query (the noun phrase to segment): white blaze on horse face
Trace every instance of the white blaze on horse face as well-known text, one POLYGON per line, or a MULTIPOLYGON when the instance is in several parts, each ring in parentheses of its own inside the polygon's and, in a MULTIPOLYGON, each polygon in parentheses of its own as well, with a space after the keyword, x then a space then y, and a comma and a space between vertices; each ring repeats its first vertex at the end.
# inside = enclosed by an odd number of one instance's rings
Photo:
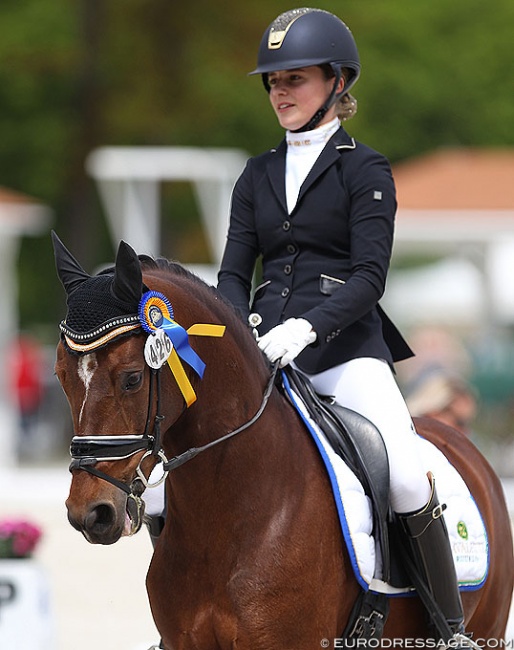
POLYGON ((90 385, 95 372, 98 366, 95 353, 91 353, 79 358, 78 365, 78 374, 85 387, 85 393, 79 416, 79 422, 80 424, 87 399, 90 385))

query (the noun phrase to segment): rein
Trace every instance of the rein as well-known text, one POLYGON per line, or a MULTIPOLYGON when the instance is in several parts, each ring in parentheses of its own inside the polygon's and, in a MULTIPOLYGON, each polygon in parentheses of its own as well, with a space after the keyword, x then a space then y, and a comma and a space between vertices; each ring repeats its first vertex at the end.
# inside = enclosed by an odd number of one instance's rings
POLYGON ((200 447, 192 448, 173 458, 163 463, 163 468, 167 473, 181 466, 201 453, 210 449, 215 446, 224 442, 244 431, 253 425, 260 417, 264 411, 272 391, 275 381, 279 363, 275 362, 266 386, 263 393, 263 398, 260 406, 258 410, 252 418, 238 428, 215 440, 200 447))
POLYGON ((112 484, 126 493, 129 498, 139 499, 146 488, 156 487, 162 483, 170 472, 204 452, 228 440, 249 428, 260 418, 266 407, 274 385, 279 365, 275 362, 263 393, 263 397, 259 408, 252 418, 236 429, 215 440, 200 447, 194 447, 168 460, 161 446, 161 426, 164 416, 160 414, 161 394, 160 369, 152 371, 150 380, 148 414, 144 434, 138 435, 102 436, 73 436, 70 448, 71 462, 69 470, 83 470, 112 484), (123 460, 141 451, 145 452, 136 469, 137 475, 129 485, 96 468, 96 464, 101 462, 123 460), (163 465, 163 476, 157 481, 151 484, 142 472, 141 465, 148 456, 156 456, 163 465), (151 412, 155 392, 157 401, 157 412, 153 420, 153 435, 150 434, 151 412))

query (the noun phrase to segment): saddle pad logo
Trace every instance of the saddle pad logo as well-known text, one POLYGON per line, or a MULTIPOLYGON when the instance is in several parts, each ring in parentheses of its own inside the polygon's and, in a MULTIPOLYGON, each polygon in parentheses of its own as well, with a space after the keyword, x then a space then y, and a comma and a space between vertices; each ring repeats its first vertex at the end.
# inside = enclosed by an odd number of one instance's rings
POLYGON ((457 527, 457 531, 459 535, 462 539, 467 540, 469 536, 468 533, 467 527, 464 521, 463 522, 462 520, 458 522, 457 527))

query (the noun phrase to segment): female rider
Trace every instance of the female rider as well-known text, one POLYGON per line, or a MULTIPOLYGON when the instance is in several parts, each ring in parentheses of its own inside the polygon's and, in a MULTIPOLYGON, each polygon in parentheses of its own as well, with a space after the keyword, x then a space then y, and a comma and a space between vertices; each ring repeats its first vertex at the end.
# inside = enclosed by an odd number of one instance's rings
POLYGON ((234 189, 227 242, 219 274, 219 289, 258 331, 258 345, 271 362, 292 363, 308 377, 319 394, 332 395, 342 405, 364 415, 380 430, 387 448, 390 465, 391 503, 399 518, 419 569, 454 634, 463 633, 463 613, 447 531, 434 488, 434 481, 419 455, 413 423, 392 372, 393 363, 413 355, 409 347, 378 304, 384 291, 391 254, 396 206, 395 187, 388 161, 383 156, 349 136, 339 123, 356 112, 356 102, 348 93, 360 75, 359 56, 353 35, 338 17, 318 9, 302 8, 282 13, 265 31, 259 50, 257 68, 250 74, 260 74, 279 123, 287 132, 279 147, 249 160, 234 189), (261 256, 263 281, 251 301, 251 287, 256 261, 261 256))

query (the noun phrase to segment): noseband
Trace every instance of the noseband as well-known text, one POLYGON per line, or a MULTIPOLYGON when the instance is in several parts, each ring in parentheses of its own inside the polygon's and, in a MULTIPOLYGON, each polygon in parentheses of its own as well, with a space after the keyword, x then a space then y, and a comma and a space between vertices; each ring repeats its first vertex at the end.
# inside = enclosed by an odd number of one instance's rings
POLYGON ((165 480, 167 472, 155 483, 150 484, 142 471, 141 467, 143 460, 149 456, 153 456, 159 459, 164 463, 167 459, 161 448, 161 423, 164 418, 160 413, 161 395, 160 369, 151 369, 147 418, 144 433, 139 435, 83 436, 73 436, 70 446, 71 463, 69 467, 70 473, 74 470, 82 470, 110 483, 127 494, 127 501, 126 508, 130 517, 131 525, 130 535, 135 534, 140 528, 143 522, 144 504, 141 497, 146 487, 156 487, 165 480), (138 464, 136 471, 136 477, 128 484, 98 469, 95 464, 102 462, 124 460, 142 451, 145 452, 138 464), (151 413, 154 400, 154 392, 157 396, 157 406, 152 428, 152 417, 151 413))

